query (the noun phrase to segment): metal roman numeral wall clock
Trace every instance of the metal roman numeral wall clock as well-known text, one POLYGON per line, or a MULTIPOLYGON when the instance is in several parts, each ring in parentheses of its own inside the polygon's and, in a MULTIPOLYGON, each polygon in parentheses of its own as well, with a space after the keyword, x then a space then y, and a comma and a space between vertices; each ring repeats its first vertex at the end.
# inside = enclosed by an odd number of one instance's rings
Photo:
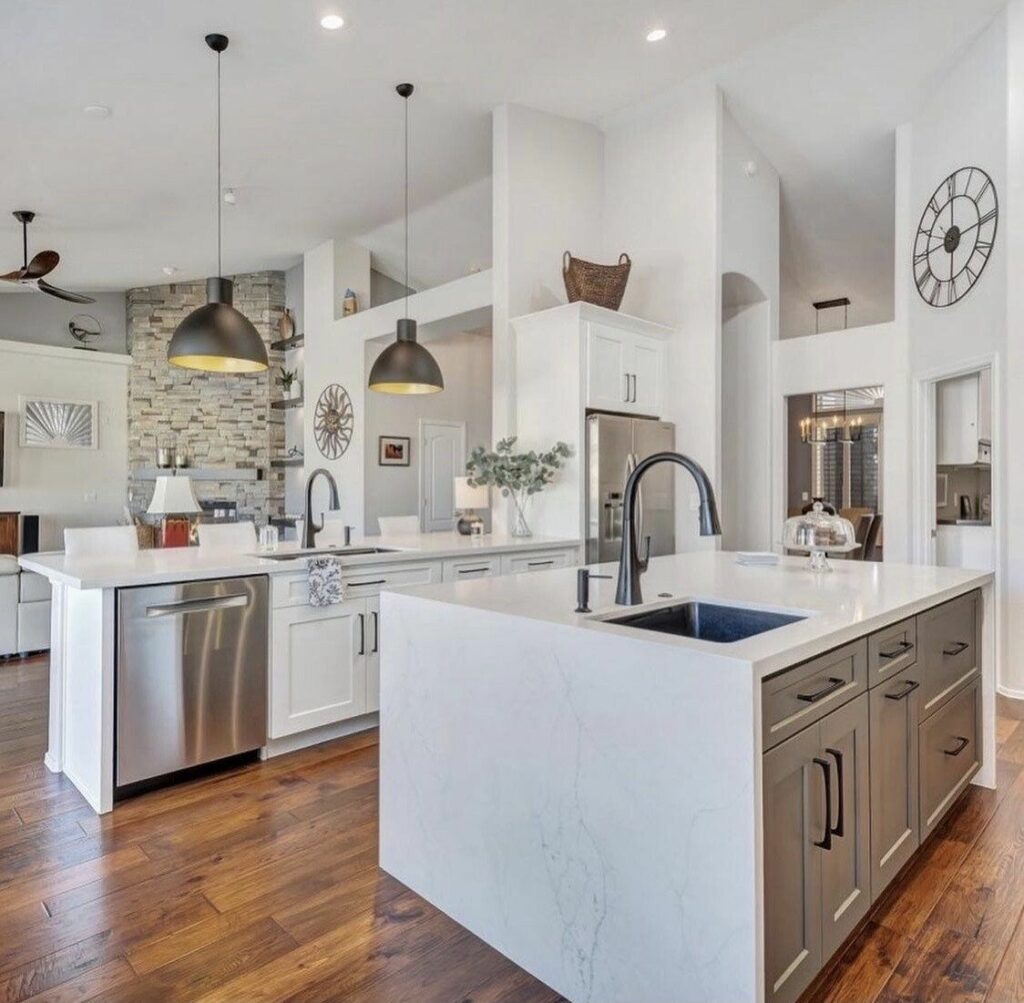
POLYGON ((998 199, 992 179, 984 170, 976 167, 964 167, 954 172, 939 185, 923 211, 914 243, 913 269, 916 286, 923 300, 933 307, 946 307, 958 302, 972 289, 984 270, 994 245, 998 221, 998 199))

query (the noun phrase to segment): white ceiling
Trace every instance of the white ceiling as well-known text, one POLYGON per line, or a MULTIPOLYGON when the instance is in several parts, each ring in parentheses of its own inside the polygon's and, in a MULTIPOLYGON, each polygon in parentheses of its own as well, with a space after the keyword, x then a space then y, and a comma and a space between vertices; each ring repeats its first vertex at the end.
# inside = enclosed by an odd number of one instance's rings
MULTIPOLYGON (((733 115, 780 173, 782 208, 782 336, 814 332, 813 301, 850 296, 850 326, 893 319, 894 183, 894 127, 911 120, 938 77, 954 63, 1003 5, 1002 0, 858 0, 833 6, 811 21, 796 25, 715 72, 733 115)), ((835 317, 823 318, 823 325, 835 326, 835 317)))
MULTIPOLYGON (((202 42, 204 33, 221 30, 232 38, 224 60, 224 182, 238 189, 238 205, 225 208, 225 272, 290 266, 304 250, 329 237, 376 233, 383 258, 394 254, 389 224, 401 213, 401 105, 392 85, 406 79, 418 85, 410 106, 414 208, 451 194, 457 212, 474 203, 475 184, 490 173, 490 109, 509 100, 592 120, 738 55, 766 37, 816 14, 835 0, 447 0, 443 3, 384 0, 180 0, 168 4, 130 0, 25 0, 0 4, 0 61, 8 97, 0 107, 0 127, 5 153, 0 179, 0 271, 20 263, 18 227, 5 211, 23 207, 38 211, 31 246, 55 248, 64 258, 52 281, 69 288, 99 291, 167 281, 161 267, 175 265, 181 278, 205 276, 215 269, 214 57, 202 42), (333 34, 319 28, 320 16, 336 9, 348 25, 333 34), (113 117, 94 122, 81 113, 86 104, 110 105, 113 117), (643 38, 652 25, 665 25, 670 35, 653 46, 643 38)), ((464 247, 427 247, 452 274, 462 274, 479 254, 480 234, 464 247)))

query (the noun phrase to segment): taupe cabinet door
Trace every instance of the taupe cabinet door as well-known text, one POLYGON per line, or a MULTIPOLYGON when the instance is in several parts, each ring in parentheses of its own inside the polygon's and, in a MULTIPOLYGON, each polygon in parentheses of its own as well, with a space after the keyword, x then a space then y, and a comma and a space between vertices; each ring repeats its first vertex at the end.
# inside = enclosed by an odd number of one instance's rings
POLYGON ((918 718, 921 689, 919 667, 911 666, 872 690, 869 695, 870 730, 872 739, 870 761, 871 805, 871 900, 875 900, 913 854, 919 845, 918 752, 918 718))
POLYGON ((833 796, 831 812, 833 835, 830 849, 820 851, 822 872, 822 948, 824 960, 832 955, 867 912, 871 901, 870 866, 869 720, 868 694, 864 694, 821 720, 819 742, 825 759, 831 763, 833 796))
POLYGON ((778 745, 763 756, 766 1003, 792 1003, 810 983, 822 964, 821 891, 821 852, 813 844, 824 837, 825 825, 823 771, 814 761, 819 752, 819 728, 815 725, 778 745))
POLYGON ((824 962, 855 927, 870 906, 870 877, 868 698, 866 693, 769 751, 763 756, 766 1003, 793 1003, 812 981, 824 962))

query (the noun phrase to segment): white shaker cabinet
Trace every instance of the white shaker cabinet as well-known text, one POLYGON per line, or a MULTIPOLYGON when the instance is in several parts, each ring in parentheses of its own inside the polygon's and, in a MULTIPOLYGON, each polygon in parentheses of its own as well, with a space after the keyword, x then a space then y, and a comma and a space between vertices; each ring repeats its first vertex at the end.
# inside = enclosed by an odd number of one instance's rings
POLYGON ((270 693, 270 738, 279 738, 367 713, 367 665, 366 632, 367 604, 365 600, 353 600, 325 607, 299 605, 274 608, 272 623, 272 665, 270 693))
POLYGON ((987 369, 980 372, 941 381, 936 386, 937 429, 936 460, 938 466, 963 466, 989 461, 991 445, 991 370, 987 369))
POLYGON ((587 375, 586 406, 595 409, 659 416, 662 405, 662 387, 665 371, 665 342, 657 338, 602 322, 588 321, 586 341, 586 371, 587 375))

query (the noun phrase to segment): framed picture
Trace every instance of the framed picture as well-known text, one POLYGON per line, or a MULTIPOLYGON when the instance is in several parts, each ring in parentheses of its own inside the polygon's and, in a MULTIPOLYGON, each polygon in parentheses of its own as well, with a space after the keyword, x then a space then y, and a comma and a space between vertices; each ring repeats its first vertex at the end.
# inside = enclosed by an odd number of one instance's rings
POLYGON ((945 507, 949 504, 948 497, 948 474, 942 473, 938 473, 936 487, 936 507, 945 507))
POLYGON ((30 448, 95 449, 98 445, 97 405, 95 401, 70 400, 38 397, 20 397, 20 446, 30 448))
POLYGON ((390 436, 379 436, 379 453, 378 462, 380 466, 410 466, 410 437, 390 436))

